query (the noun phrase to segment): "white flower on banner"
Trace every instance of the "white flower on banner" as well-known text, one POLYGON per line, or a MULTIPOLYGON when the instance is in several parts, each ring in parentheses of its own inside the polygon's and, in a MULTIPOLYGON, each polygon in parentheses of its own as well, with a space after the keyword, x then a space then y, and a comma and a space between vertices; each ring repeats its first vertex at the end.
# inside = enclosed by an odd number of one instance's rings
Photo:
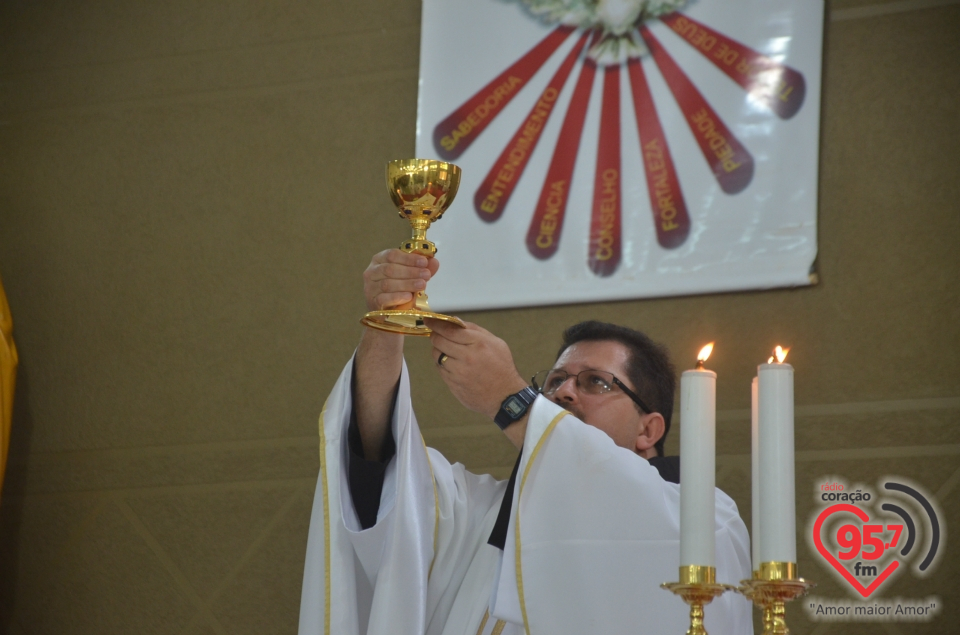
POLYGON ((599 64, 618 64, 630 57, 639 57, 649 53, 636 27, 644 22, 678 10, 689 4, 690 0, 520 0, 530 13, 546 24, 563 24, 583 29, 601 29, 602 35, 590 49, 587 54, 599 64))

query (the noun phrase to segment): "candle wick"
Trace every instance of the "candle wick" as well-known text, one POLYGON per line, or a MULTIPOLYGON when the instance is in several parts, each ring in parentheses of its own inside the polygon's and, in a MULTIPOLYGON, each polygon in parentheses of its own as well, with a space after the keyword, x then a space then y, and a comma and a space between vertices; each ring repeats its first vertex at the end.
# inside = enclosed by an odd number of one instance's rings
POLYGON ((696 370, 700 370, 704 368, 704 361, 702 360, 697 360, 696 369, 696 370))

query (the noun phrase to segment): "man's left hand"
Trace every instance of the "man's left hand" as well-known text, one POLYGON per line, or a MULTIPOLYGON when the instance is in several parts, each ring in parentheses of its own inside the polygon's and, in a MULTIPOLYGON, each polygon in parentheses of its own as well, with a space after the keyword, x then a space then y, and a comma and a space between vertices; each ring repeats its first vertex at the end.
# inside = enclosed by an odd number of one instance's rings
POLYGON ((432 330, 433 357, 442 378, 456 398, 468 409, 485 415, 493 419, 505 398, 521 390, 529 384, 522 379, 516 368, 508 345, 501 339, 476 324, 465 322, 465 328, 444 321, 427 319, 427 324, 432 330), (438 363, 443 354, 443 364, 438 363))

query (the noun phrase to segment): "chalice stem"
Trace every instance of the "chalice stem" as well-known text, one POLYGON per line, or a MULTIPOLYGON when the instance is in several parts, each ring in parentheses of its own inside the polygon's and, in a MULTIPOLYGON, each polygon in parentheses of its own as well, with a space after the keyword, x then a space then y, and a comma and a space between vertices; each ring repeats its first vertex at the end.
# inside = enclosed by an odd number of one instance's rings
MULTIPOLYGON (((426 236, 427 230, 431 224, 430 221, 424 218, 414 218, 410 220, 412 231, 410 242, 412 249, 403 249, 412 253, 419 253, 429 258, 433 257, 429 251, 427 246, 433 247, 433 243, 427 241, 426 236)), ((397 308, 424 311, 430 311, 426 293, 424 291, 414 292, 414 299, 397 308)))
POLYGON ((417 253, 431 259, 437 252, 435 244, 426 238, 426 234, 431 222, 429 217, 416 215, 409 219, 412 231, 410 239, 401 244, 401 249, 406 252, 411 253, 417 253))

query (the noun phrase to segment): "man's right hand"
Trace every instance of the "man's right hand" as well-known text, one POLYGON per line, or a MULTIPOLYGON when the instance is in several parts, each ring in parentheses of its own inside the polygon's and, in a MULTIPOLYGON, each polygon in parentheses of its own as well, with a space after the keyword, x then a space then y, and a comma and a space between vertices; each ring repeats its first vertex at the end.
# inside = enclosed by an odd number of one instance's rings
POLYGON ((388 309, 412 301, 416 292, 424 290, 427 282, 438 271, 439 263, 435 258, 427 258, 419 254, 404 252, 398 249, 389 249, 376 254, 364 273, 364 292, 368 310, 388 309))
MULTIPOLYGON (((379 460, 381 450, 392 416, 390 409, 402 367, 403 342, 405 336, 368 327, 364 329, 355 359, 355 371, 356 383, 353 401, 366 460, 379 460)), ((398 249, 389 249, 376 254, 363 274, 365 299, 368 310, 390 309, 412 301, 416 292, 424 289, 427 281, 438 271, 439 263, 436 259, 404 252, 398 249)))

